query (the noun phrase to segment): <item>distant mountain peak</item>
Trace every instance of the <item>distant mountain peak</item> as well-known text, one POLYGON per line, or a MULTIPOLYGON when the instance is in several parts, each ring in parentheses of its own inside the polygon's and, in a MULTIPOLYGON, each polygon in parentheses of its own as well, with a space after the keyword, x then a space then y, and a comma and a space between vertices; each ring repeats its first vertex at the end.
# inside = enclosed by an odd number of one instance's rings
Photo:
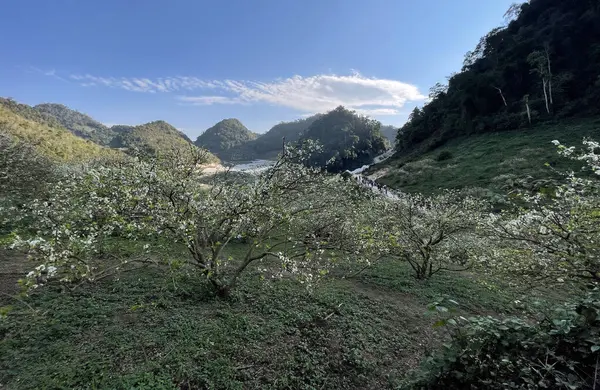
POLYGON ((231 157, 229 152, 257 138, 257 134, 252 132, 245 127, 242 122, 235 118, 228 118, 220 121, 210 128, 205 131, 196 139, 195 143, 197 146, 205 148, 222 158, 227 158, 231 157))

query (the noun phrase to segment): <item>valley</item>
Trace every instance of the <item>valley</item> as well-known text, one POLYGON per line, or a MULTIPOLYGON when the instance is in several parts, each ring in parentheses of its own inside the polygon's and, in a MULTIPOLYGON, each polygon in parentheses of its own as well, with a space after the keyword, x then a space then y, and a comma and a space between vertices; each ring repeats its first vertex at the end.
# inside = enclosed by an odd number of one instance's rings
POLYGON ((0 389, 216 390, 237 389, 360 390, 597 389, 600 385, 600 3, 596 0, 532 0, 508 6, 503 23, 484 35, 444 83, 434 84, 427 97, 417 84, 439 79, 462 39, 497 19, 498 3, 359 3, 333 10, 330 4, 210 4, 180 3, 156 9, 156 4, 100 3, 83 13, 86 2, 28 8, 29 30, 53 22, 43 33, 6 34, 9 42, 22 42, 0 68, 0 80, 31 106, 12 98, 0 98, 0 389), (33 58, 42 51, 48 62, 68 59, 68 64, 51 70, 11 63, 11 58, 33 58), (270 77, 276 69, 328 69, 329 73, 270 77), (335 74, 351 60, 370 71, 335 74), (410 84, 394 73, 396 65, 413 75, 410 84), (115 30, 96 35, 98 24, 91 14, 115 30), (96 118, 115 118, 130 125, 106 125, 96 118), (84 114, 68 106, 92 108, 84 114), (78 44, 78 35, 95 38, 78 44), (391 55, 392 44, 404 47, 391 55))

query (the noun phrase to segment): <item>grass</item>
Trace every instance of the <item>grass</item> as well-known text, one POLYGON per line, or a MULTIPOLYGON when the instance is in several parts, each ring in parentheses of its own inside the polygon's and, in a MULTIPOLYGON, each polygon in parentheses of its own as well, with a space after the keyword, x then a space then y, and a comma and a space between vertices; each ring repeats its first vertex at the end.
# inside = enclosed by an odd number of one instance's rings
POLYGON ((586 119, 582 120, 565 121, 560 124, 547 124, 521 130, 475 135, 455 139, 432 151, 416 157, 400 156, 373 167, 371 172, 387 168, 387 173, 377 181, 388 186, 410 192, 433 193, 446 188, 456 189, 472 187, 489 189, 495 192, 505 192, 520 179, 530 177, 529 183, 535 178, 539 182, 554 177, 551 169, 546 167, 544 163, 549 163, 558 170, 573 169, 573 162, 559 157, 550 141, 557 139, 567 145, 581 146, 581 140, 585 137, 600 139, 600 119, 586 119), (439 160, 441 154, 448 154, 453 157, 439 160))
POLYGON ((323 281, 312 291, 291 280, 263 281, 258 274, 249 272, 229 300, 212 299, 201 281, 191 276, 174 277, 160 269, 148 268, 124 274, 120 278, 84 286, 71 293, 64 292, 57 286, 48 286, 23 301, 14 301, 7 317, 0 321, 0 385, 10 389, 329 389, 393 388, 416 366, 424 355, 434 350, 445 338, 443 330, 432 328, 439 315, 426 312, 426 304, 442 295, 450 296, 461 304, 460 312, 468 314, 495 314, 511 312, 515 291, 491 284, 470 274, 446 273, 426 282, 414 280, 406 264, 385 260, 352 279, 332 278, 323 281))

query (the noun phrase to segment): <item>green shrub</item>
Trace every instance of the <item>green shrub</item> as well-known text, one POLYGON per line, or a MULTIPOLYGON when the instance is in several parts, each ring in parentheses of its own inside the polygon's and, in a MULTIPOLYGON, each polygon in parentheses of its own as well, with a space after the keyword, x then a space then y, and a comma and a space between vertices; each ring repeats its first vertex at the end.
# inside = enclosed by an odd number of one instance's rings
POLYGON ((448 160, 453 158, 453 156, 451 152, 446 150, 444 151, 443 151, 437 156, 436 160, 439 161, 443 161, 448 160))
POLYGON ((581 300, 555 308, 555 314, 537 323, 518 318, 497 319, 491 317, 461 318, 462 325, 455 326, 452 332, 452 341, 444 346, 440 352, 428 358, 406 387, 416 389, 535 389, 539 388, 568 389, 591 389, 595 381, 595 375, 600 349, 600 293, 594 291, 581 300))

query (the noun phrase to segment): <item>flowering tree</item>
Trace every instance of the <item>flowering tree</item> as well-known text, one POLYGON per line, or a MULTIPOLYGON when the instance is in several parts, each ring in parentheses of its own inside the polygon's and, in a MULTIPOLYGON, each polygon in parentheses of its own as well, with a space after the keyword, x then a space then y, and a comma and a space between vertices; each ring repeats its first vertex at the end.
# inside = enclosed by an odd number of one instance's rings
POLYGON ((55 170, 52 163, 46 158, 40 155, 32 146, 16 140, 0 128, 0 232, 15 222, 21 212, 19 207, 25 202, 36 196, 40 196, 55 175, 55 170))
POLYGON ((382 251, 389 256, 401 259, 409 263, 418 279, 427 279, 442 270, 463 270, 470 267, 474 258, 482 249, 481 238, 477 234, 477 228, 484 218, 484 206, 480 201, 453 191, 447 191, 441 194, 430 197, 418 194, 403 194, 397 199, 381 198, 379 206, 379 215, 382 222, 377 226, 380 231, 375 235, 379 238, 382 251))
POLYGON ((492 219, 489 227, 491 235, 495 236, 497 249, 493 264, 495 268, 512 273, 517 273, 538 278, 549 278, 561 282, 570 279, 581 279, 593 282, 600 282, 600 179, 600 164, 599 143, 589 140, 584 140, 584 151, 577 153, 574 147, 566 147, 557 141, 553 141, 560 155, 582 161, 588 174, 584 177, 576 176, 573 171, 565 175, 565 182, 559 185, 552 191, 534 194, 521 193, 518 197, 520 204, 514 213, 504 213, 492 219))
POLYGON ((293 274, 306 282, 327 272, 326 250, 348 250, 359 244, 353 237, 358 228, 352 219, 352 203, 361 202, 361 195, 340 177, 328 175, 296 162, 306 157, 306 151, 288 150, 271 168, 244 181, 231 181, 216 175, 207 183, 200 167, 207 155, 199 149, 192 149, 192 153, 180 153, 153 160, 127 159, 90 164, 75 170, 55 186, 52 198, 45 202, 34 201, 30 206, 40 228, 36 238, 18 241, 16 245, 26 247, 43 263, 29 274, 27 285, 36 287, 44 277, 60 277, 62 281, 95 280, 121 267, 130 259, 103 263, 97 260, 108 237, 115 236, 149 241, 146 250, 150 257, 154 248, 149 239, 161 237, 184 244, 189 253, 188 263, 210 282, 218 294, 227 295, 239 280, 239 276, 252 264, 278 259, 282 267, 271 275, 280 275, 284 272, 293 274), (227 248, 232 245, 244 247, 243 256, 235 257, 227 256, 227 248))

